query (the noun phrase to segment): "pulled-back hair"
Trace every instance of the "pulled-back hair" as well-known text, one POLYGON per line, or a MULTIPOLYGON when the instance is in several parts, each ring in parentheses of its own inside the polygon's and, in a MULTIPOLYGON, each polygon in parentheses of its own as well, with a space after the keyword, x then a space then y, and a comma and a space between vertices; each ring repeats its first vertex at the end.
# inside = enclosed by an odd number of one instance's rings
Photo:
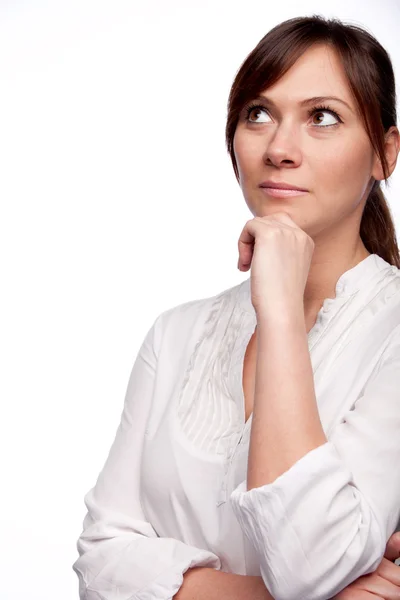
MULTIPOLYGON (((397 126, 395 80, 391 60, 386 50, 372 35, 359 26, 347 24, 335 18, 327 19, 319 15, 293 18, 278 24, 266 34, 246 58, 237 72, 229 94, 225 135, 227 148, 238 182, 239 176, 233 148, 233 140, 239 117, 244 105, 280 79, 306 50, 316 43, 322 43, 335 49, 341 59, 350 87, 370 141, 382 164, 385 184, 388 185, 389 169, 385 154, 385 134, 391 126, 397 126)), ((395 228, 390 209, 380 185, 380 181, 376 179, 366 201, 360 225, 360 236, 369 253, 376 253, 389 263, 400 268, 400 257, 395 228)))

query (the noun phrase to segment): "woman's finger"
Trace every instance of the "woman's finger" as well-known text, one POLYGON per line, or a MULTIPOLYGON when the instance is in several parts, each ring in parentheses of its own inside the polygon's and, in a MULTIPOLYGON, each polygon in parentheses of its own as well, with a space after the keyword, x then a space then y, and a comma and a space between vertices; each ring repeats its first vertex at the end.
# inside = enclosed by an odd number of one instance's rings
POLYGON ((381 596, 374 594, 364 590, 358 589, 352 587, 348 587, 330 600, 385 600, 385 598, 381 596))
POLYGON ((384 578, 379 576, 374 573, 369 575, 364 576, 358 579, 356 585, 361 589, 381 597, 385 600, 399 600, 400 596, 400 591, 399 586, 392 583, 384 578))
POLYGON ((388 541, 384 555, 387 560, 393 561, 400 557, 400 532, 396 532, 396 533, 392 535, 388 541))
POLYGON ((400 598, 400 568, 388 559, 384 558, 376 571, 376 574, 391 582, 399 588, 398 593, 398 598, 400 598))

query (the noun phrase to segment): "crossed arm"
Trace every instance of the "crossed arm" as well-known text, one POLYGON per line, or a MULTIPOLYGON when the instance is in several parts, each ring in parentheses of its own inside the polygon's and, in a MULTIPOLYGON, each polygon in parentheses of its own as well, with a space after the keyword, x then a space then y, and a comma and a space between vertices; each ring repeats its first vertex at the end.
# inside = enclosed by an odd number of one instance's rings
MULTIPOLYGON (((189 569, 184 575, 184 581, 178 593, 174 596, 174 600, 244 600, 248 598, 255 600, 273 600, 265 586, 261 577, 255 576, 246 576, 227 573, 210 568, 200 568, 189 569)), ((391 536, 386 547, 385 556, 376 571, 358 579, 330 600, 391 600, 400 596, 400 567, 395 565, 393 561, 400 556, 400 531, 391 536)))

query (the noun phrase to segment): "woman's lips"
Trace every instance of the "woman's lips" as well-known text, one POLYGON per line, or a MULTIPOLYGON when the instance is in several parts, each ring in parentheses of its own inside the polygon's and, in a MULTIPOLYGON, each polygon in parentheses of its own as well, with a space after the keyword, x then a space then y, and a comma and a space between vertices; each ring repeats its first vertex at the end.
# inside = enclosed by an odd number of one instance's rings
POLYGON ((266 187, 261 187, 261 190, 266 194, 274 197, 281 198, 301 195, 309 193, 307 191, 288 189, 282 189, 266 187))

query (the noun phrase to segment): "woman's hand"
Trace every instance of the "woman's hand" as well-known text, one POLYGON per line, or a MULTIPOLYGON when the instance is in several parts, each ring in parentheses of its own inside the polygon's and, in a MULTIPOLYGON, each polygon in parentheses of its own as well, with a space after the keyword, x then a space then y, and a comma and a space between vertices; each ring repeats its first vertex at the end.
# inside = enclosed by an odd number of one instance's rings
POLYGON ((400 566, 395 565, 393 561, 400 557, 400 532, 396 532, 390 538, 386 547, 385 555, 376 571, 361 577, 348 586, 331 600, 400 600, 400 566))
POLYGON ((256 217, 248 221, 242 231, 238 241, 239 258, 238 265, 239 270, 246 271, 251 267, 251 299, 257 315, 261 313, 275 316, 281 311, 303 308, 304 291, 308 276, 315 244, 311 237, 296 224, 289 215, 284 212, 277 212, 270 216, 256 217))

